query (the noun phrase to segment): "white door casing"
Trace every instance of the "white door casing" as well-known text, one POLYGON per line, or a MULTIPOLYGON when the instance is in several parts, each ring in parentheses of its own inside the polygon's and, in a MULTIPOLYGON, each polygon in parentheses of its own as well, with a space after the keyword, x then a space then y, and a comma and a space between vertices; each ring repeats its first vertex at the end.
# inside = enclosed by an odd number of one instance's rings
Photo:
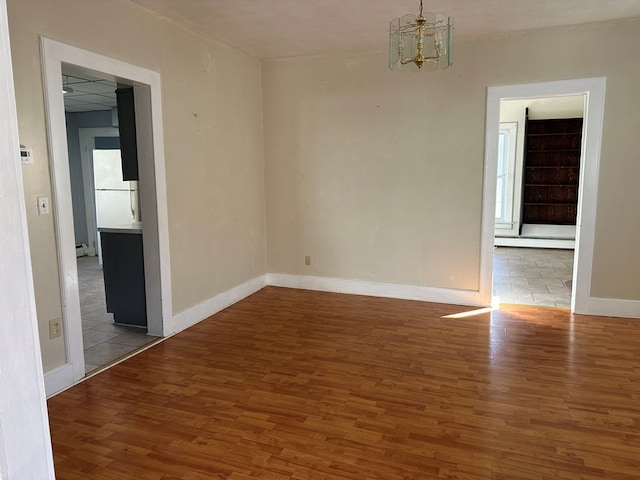
POLYGON ((46 38, 41 36, 42 61, 49 155, 52 175, 52 205, 54 210, 60 275, 67 363, 46 374, 47 394, 52 394, 75 383, 84 377, 84 358, 82 344, 82 333, 69 172, 66 132, 62 91, 62 63, 72 64, 94 72, 100 72, 125 83, 133 84, 136 97, 136 116, 141 194, 141 203, 145 213, 143 236, 148 326, 148 334, 158 336, 165 336, 174 332, 172 311, 168 224, 160 75, 156 72, 46 38))
POLYGON ((598 178, 604 111, 604 103, 606 84, 606 77, 597 77, 528 84, 488 87, 487 97, 483 192, 480 280, 480 293, 483 303, 490 304, 492 299, 493 255, 497 160, 500 107, 500 101, 504 99, 539 98, 585 94, 585 105, 578 201, 578 207, 571 305, 571 312, 591 314, 589 306, 595 233, 598 178))

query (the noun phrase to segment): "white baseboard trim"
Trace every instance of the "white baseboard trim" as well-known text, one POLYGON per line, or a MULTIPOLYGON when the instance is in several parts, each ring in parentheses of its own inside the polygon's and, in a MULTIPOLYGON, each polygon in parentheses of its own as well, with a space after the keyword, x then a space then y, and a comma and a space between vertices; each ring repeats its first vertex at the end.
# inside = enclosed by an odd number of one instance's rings
POLYGON ((577 311, 574 313, 603 316, 630 318, 640 318, 640 300, 632 300, 605 298, 591 297, 586 300, 585 311, 577 311))
POLYGON ((202 303, 177 314, 173 318, 173 329, 172 334, 177 333, 199 322, 232 305, 267 286, 267 274, 262 275, 230 289, 215 296, 202 303))
POLYGON ((411 300, 417 300, 438 303, 473 306, 483 306, 479 291, 451 289, 398 284, 372 282, 357 280, 349 280, 336 278, 268 273, 267 278, 267 285, 339 293, 352 294, 411 300))
POLYGON ((521 230, 521 236, 527 238, 554 239, 560 239, 575 240, 576 232, 577 229, 575 225, 560 225, 538 224, 523 224, 521 230))
POLYGON ((495 237, 494 242, 495 246, 527 248, 543 248, 566 249, 575 249, 575 240, 547 239, 534 238, 512 237, 495 237))
POLYGON ((68 388, 74 384, 72 364, 66 363, 49 371, 44 374, 45 391, 47 398, 48 398, 68 388))

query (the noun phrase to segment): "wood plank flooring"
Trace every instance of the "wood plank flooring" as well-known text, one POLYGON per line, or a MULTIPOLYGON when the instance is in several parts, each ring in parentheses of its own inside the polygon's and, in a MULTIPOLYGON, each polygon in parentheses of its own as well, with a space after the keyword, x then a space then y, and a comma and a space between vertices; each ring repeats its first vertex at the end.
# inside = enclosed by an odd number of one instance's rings
POLYGON ((193 480, 216 479, 238 480, 399 479, 640 479, 640 321, 571 315, 565 309, 510 306, 503 310, 459 318, 444 318, 473 308, 268 287, 215 316, 48 400, 57 479, 65 480, 193 480))

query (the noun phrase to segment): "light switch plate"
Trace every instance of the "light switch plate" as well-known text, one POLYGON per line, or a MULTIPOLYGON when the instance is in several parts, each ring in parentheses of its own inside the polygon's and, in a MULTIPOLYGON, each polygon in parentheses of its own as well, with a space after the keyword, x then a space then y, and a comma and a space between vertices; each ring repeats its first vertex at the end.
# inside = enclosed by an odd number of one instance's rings
POLYGON ((49 204, 49 198, 45 196, 39 196, 41 197, 37 197, 39 215, 47 215, 50 213, 49 204))

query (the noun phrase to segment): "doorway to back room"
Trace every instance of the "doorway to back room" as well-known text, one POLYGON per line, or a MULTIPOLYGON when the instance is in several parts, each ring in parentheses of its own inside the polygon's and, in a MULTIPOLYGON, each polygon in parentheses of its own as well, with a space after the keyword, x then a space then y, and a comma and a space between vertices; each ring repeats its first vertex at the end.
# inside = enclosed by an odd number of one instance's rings
POLYGON ((495 304, 498 299, 492 298, 493 266, 495 247, 498 144, 500 129, 500 107, 503 100, 561 97, 582 95, 584 99, 584 112, 580 167, 579 171, 577 212, 575 244, 571 290, 571 313, 595 314, 590 290, 592 279, 596 219, 597 215, 598 174, 600 162, 600 147, 602 140, 606 78, 600 77, 575 79, 488 87, 487 92, 486 126, 483 188, 481 252, 479 292, 484 304, 495 304))
POLYGON ((497 164, 493 270, 493 296, 503 303, 550 306, 570 308, 573 284, 574 256, 578 202, 585 95, 575 95, 543 98, 503 99, 500 103, 500 121, 497 164))

